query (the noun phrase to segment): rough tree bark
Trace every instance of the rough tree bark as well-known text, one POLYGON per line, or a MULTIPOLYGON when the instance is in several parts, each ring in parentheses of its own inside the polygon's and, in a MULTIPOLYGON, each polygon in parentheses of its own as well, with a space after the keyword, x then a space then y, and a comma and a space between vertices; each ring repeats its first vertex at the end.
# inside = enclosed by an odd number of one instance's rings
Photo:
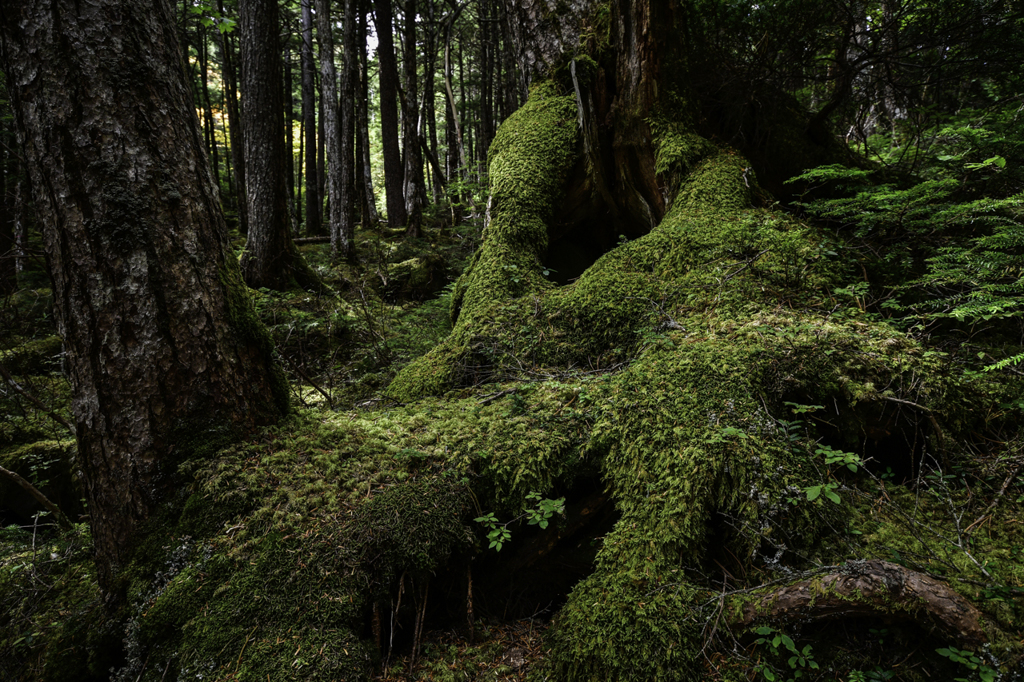
POLYGON ((270 339, 256 320, 227 240, 226 228, 201 138, 195 106, 183 68, 171 9, 165 0, 97 0, 87 4, 58 0, 27 3, 11 0, 0 3, 3 60, 46 246, 55 295, 58 328, 67 348, 67 366, 74 392, 72 406, 101 583, 111 601, 117 602, 116 575, 130 554, 135 533, 164 497, 175 459, 188 456, 178 438, 214 426, 250 427, 276 420, 287 408, 287 385, 272 363, 270 339))
POLYGON ((304 135, 305 197, 305 230, 308 237, 321 234, 319 195, 317 183, 317 162, 315 85, 313 51, 313 33, 312 0, 302 0, 302 43, 301 60, 302 82, 302 111, 304 135))
MULTIPOLYGON (((245 175, 244 146, 241 115, 239 111, 237 89, 237 74, 235 68, 235 49, 229 34, 218 32, 220 39, 220 54, 222 61, 222 70, 224 78, 226 106, 228 115, 229 135, 231 157, 235 172, 236 190, 234 198, 238 214, 239 230, 242 235, 248 235, 248 213, 245 175)), ((218 0, 219 13, 224 14, 223 0, 218 0)))
POLYGON ((422 157, 420 147, 418 117, 419 112, 417 90, 417 34, 416 25, 417 5, 416 0, 406 0, 404 4, 403 48, 404 101, 402 103, 402 130, 404 166, 402 192, 404 197, 406 217, 406 236, 412 238, 421 236, 423 207, 426 202, 422 157))
POLYGON ((337 239, 332 239, 332 246, 335 254, 350 259, 354 254, 356 196, 355 169, 355 117, 356 113, 355 92, 355 84, 358 72, 358 49, 362 49, 365 40, 357 40, 357 0, 344 0, 344 58, 341 81, 340 142, 339 147, 340 157, 340 192, 341 212, 337 239))
POLYGON ((288 204, 288 178, 286 174, 279 14, 277 0, 242 0, 239 7, 244 105, 243 116, 249 232, 241 263, 246 283, 253 288, 285 289, 297 284, 310 289, 319 287, 318 278, 306 264, 292 242, 288 204))
POLYGON ((336 254, 344 252, 344 245, 342 241, 342 225, 345 206, 342 195, 342 165, 341 134, 339 116, 338 84, 334 58, 334 46, 333 25, 330 14, 331 0, 316 0, 316 9, 319 53, 321 69, 321 86, 323 109, 325 148, 327 167, 326 180, 329 217, 328 221, 332 247, 332 251, 336 254))
POLYGON ((383 153, 386 203, 389 227, 395 228, 406 225, 407 216, 403 192, 403 170, 402 157, 399 146, 398 97, 398 75, 392 28, 392 11, 391 0, 374 0, 376 33, 378 38, 379 78, 381 110, 381 133, 383 153))

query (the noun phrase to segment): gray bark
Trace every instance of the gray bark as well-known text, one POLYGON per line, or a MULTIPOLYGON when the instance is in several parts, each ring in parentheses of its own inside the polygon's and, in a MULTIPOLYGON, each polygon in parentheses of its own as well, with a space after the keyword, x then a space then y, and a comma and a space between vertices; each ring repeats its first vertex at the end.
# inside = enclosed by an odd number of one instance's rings
POLYGON ((327 167, 326 182, 329 217, 328 222, 331 239, 332 251, 336 254, 344 252, 342 229, 344 202, 342 195, 342 158, 337 76, 334 60, 333 28, 330 13, 330 0, 316 0, 317 33, 321 72, 321 87, 323 107, 325 150, 327 167))
POLYGON ((416 0, 408 0, 404 3, 403 64, 405 87, 405 97, 402 103, 403 117, 402 117, 404 169, 402 191, 407 219, 406 235, 413 238, 420 237, 422 226, 422 213, 426 198, 422 158, 419 138, 417 70, 416 22, 417 6, 416 0))

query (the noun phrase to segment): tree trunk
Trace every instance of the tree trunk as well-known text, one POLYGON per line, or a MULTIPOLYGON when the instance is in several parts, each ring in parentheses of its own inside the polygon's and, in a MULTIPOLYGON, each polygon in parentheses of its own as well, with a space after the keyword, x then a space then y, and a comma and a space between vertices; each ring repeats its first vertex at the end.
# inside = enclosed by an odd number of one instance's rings
MULTIPOLYGON (((244 146, 242 122, 238 104, 237 85, 237 76, 235 68, 234 46, 228 34, 220 33, 221 56, 226 98, 232 163, 235 169, 236 191, 234 199, 239 221, 239 230, 243 236, 248 234, 248 213, 245 175, 244 146)), ((223 0, 218 0, 219 13, 224 14, 223 0)))
POLYGON ((346 206, 342 193, 342 167, 343 163, 341 145, 342 132, 339 118, 338 83, 334 59, 333 23, 330 16, 330 0, 316 0, 319 53, 321 69, 321 86, 324 116, 324 133, 326 150, 327 170, 326 180, 328 197, 329 225, 328 231, 331 237, 332 251, 336 254, 343 252, 342 235, 343 214, 346 206))
MULTIPOLYGON (((423 31, 423 38, 425 59, 423 88, 424 92, 421 113, 424 128, 421 132, 425 154, 432 159, 431 166, 437 161, 437 151, 436 114, 434 104, 436 84, 435 80, 438 38, 440 31, 436 20, 434 2, 428 2, 426 6, 426 27, 423 31)), ((426 175, 430 185, 430 199, 435 206, 440 203, 444 181, 436 169, 432 175, 426 175)))
POLYGON ((67 0, 41 0, 31 3, 9 0, 0 5, 3 60, 47 250, 53 284, 59 333, 64 339, 74 398, 72 405, 101 585, 112 603, 118 600, 116 575, 129 558, 138 528, 159 505, 173 479, 173 461, 190 453, 178 450, 181 438, 225 425, 244 428, 276 420, 287 408, 287 385, 272 364, 270 339, 256 320, 227 240, 226 228, 200 135, 195 105, 183 68, 171 9, 166 0, 95 0, 87 5, 67 0))
POLYGON ((340 194, 341 208, 337 239, 332 239, 332 249, 336 255, 346 258, 354 256, 356 191, 355 174, 355 84, 358 77, 358 49, 365 49, 365 36, 360 36, 357 40, 357 0, 344 0, 344 60, 340 87, 341 91, 340 134, 340 194))
POLYGON ((367 32, 367 8, 361 7, 359 13, 360 20, 359 33, 362 37, 359 55, 359 82, 360 94, 356 101, 359 148, 357 163, 361 177, 362 199, 361 221, 364 228, 375 228, 379 220, 376 206, 370 154, 369 132, 368 93, 369 80, 366 47, 364 43, 367 32))
POLYGON ((220 168, 218 147, 216 139, 216 126, 213 114, 208 79, 209 66, 208 51, 208 30, 202 26, 199 37, 201 84, 203 108, 208 134, 208 150, 211 156, 213 177, 219 193, 220 183, 220 168))
POLYGON ((301 60, 302 82, 302 111, 304 138, 305 198, 305 232, 309 237, 322 234, 319 200, 319 190, 317 184, 317 161, 315 80, 314 76, 312 0, 302 0, 302 43, 301 60))
POLYGON ((242 44, 242 76, 245 99, 243 110, 249 232, 241 264, 246 283, 253 288, 286 289, 297 284, 311 289, 318 286, 316 275, 308 268, 292 242, 288 205, 282 93, 282 76, 279 35, 278 5, 276 0, 241 0, 239 24, 242 44))
MULTIPOLYGON (((11 163, 9 159, 10 153, 6 152, 0 155, 0 197, 0 296, 6 297, 17 289, 17 249, 14 226, 14 207, 8 181, 8 175, 11 163)), ((2 133, 4 138, 9 138, 6 129, 2 133)))
POLYGON ((403 104, 403 154, 404 158, 403 193, 407 218, 406 236, 412 238, 420 238, 422 227, 422 213, 426 195, 424 183, 422 154, 420 149, 418 117, 419 111, 417 92, 417 67, 416 24, 417 5, 416 0, 406 0, 404 7, 404 31, 403 66, 405 85, 405 98, 403 104))
POLYGON ((288 211, 291 235, 297 235, 298 221, 296 206, 296 186, 294 168, 294 104, 292 96, 293 84, 291 61, 291 35, 289 31, 288 39, 284 46, 283 61, 282 101, 283 101, 285 153, 284 158, 288 211))
POLYGON ((376 30, 378 39, 379 76, 381 111, 381 136, 383 151, 385 190, 389 226, 393 229, 407 224, 407 215, 403 192, 403 169, 402 156, 399 148, 398 111, 398 74, 392 32, 392 11, 391 0, 374 0, 376 30))

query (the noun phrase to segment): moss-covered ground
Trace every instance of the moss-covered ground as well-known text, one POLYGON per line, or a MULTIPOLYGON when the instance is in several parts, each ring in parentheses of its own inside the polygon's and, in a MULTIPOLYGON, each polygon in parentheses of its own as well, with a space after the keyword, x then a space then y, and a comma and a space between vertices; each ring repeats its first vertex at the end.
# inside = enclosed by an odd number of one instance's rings
MULTIPOLYGON (((254 291, 255 308, 277 345, 297 406, 291 417, 238 443, 192 443, 177 470, 178 494, 152 522, 123 578, 128 594, 123 611, 105 615, 93 578, 85 523, 65 535, 32 522, 36 511, 7 508, 0 547, 0 676, 14 680, 210 680, 503 679, 618 680, 790 679, 950 679, 990 669, 1018 675, 1024 601, 1021 422, 1024 390, 1011 372, 977 372, 978 336, 968 354, 940 334, 928 336, 841 293, 857 277, 824 234, 770 202, 741 153, 676 126, 659 124, 660 171, 677 179, 669 213, 650 233, 607 252, 574 283, 558 288, 543 275, 545 232, 577 152, 575 100, 549 83, 501 128, 490 153, 490 223, 432 230, 421 244, 370 231, 360 232, 360 262, 335 265, 320 247, 307 247, 307 258, 337 293, 254 291), (936 650, 962 646, 951 633, 927 629, 903 604, 846 623, 814 624, 776 614, 749 631, 730 628, 732 609, 750 593, 863 559, 885 559, 940 578, 983 611, 989 642, 972 670, 936 650), (571 554, 575 586, 540 604, 512 596, 535 588, 516 577, 565 571, 571 554), (538 500, 564 500, 564 512, 539 522, 538 500)), ((68 435, 20 394, 7 393, 0 456, 73 491, 76 481, 68 435)), ((32 295, 23 295, 8 314, 34 319, 2 351, 28 391, 42 391, 58 413, 67 409, 51 332, 32 295)))

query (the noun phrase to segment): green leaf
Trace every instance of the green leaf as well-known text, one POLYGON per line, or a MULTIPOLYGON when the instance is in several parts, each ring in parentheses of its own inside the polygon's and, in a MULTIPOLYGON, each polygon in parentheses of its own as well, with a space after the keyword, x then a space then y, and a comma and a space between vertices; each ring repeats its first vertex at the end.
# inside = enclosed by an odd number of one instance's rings
POLYGON ((806 495, 808 501, 813 501, 819 497, 822 490, 822 485, 809 487, 805 489, 806 495))
POLYGON ((836 504, 840 504, 841 500, 840 496, 830 489, 826 489, 824 492, 825 497, 831 501, 836 504))

